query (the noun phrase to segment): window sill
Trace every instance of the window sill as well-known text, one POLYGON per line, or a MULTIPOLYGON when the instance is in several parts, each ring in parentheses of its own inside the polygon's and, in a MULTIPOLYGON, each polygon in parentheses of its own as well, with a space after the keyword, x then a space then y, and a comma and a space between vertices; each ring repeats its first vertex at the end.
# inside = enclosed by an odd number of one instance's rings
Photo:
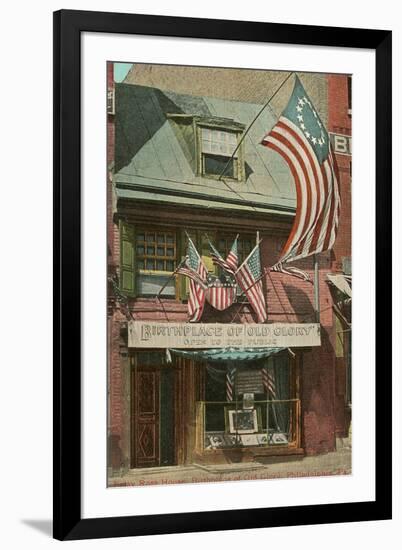
POLYGON ((164 276, 168 277, 172 275, 173 272, 166 271, 148 270, 144 270, 140 269, 142 270, 138 270, 138 274, 141 275, 147 275, 160 276, 164 276))

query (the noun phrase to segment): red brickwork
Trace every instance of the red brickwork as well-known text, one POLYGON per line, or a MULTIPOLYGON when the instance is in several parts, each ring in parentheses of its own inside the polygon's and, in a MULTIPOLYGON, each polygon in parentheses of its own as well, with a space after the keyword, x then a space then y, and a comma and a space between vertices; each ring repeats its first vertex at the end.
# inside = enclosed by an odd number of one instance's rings
MULTIPOLYGON (((121 371, 120 350, 122 346, 121 333, 121 323, 124 317, 116 306, 115 302, 109 300, 108 335, 108 421, 109 443, 108 464, 114 468, 120 468, 123 461, 120 442, 122 434, 122 417, 121 413, 123 392, 121 371)), ((107 113, 107 165, 106 169, 107 207, 107 223, 109 276, 114 274, 118 263, 119 249, 118 230, 113 221, 113 202, 112 198, 113 192, 112 184, 115 141, 115 116, 107 113)), ((114 70, 112 62, 107 62, 107 91, 114 90, 114 70)), ((108 295, 111 300, 112 296, 108 295)))
MULTIPOLYGON (((333 271, 342 271, 342 260, 346 257, 351 257, 351 240, 352 236, 351 209, 351 167, 352 157, 348 155, 336 154, 337 161, 339 169, 342 205, 339 229, 333 252, 333 271)), ((352 135, 352 119, 351 106, 349 98, 348 77, 344 75, 328 75, 328 131, 335 133, 350 136, 352 135)), ((336 422, 336 434, 342 437, 346 437, 350 421, 350 411, 346 405, 346 357, 337 357, 335 371, 334 415, 336 422)))
POLYGON ((109 420, 108 418, 109 429, 110 447, 109 464, 116 468, 120 467, 122 460, 120 449, 120 445, 122 425, 121 406, 122 408, 122 382, 120 358, 121 339, 120 335, 121 325, 121 315, 117 309, 112 316, 109 322, 109 359, 110 363, 109 376, 109 420))
MULTIPOLYGON (((112 207, 113 203, 112 196, 112 184, 114 159, 115 139, 115 116, 112 114, 107 114, 107 183, 107 221, 108 243, 109 250, 108 251, 108 261, 109 265, 114 265, 118 262, 118 257, 114 256, 111 244, 114 238, 113 236, 114 228, 112 216, 112 207)), ((114 71, 112 62, 107 62, 107 91, 114 91, 114 71)))
MULTIPOLYGON (((351 156, 339 154, 336 154, 337 163, 339 169, 342 205, 340 223, 337 237, 333 252, 334 252, 334 259, 333 270, 342 270, 342 258, 351 256, 351 156)), ((348 77, 344 75, 328 75, 328 131, 334 133, 351 136, 352 121, 351 112, 349 111, 348 90, 348 77)))

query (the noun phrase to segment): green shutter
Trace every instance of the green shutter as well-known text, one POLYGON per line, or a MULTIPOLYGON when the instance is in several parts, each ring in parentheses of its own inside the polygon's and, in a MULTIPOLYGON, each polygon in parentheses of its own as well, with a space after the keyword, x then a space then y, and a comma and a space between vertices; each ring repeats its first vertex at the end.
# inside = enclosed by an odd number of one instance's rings
MULTIPOLYGON (((199 251, 205 266, 209 273, 217 274, 217 267, 213 264, 211 256, 211 251, 207 237, 205 232, 200 232, 199 237, 200 246, 199 251)), ((208 236, 212 243, 216 245, 216 235, 215 231, 209 231, 208 236)))
POLYGON ((135 239, 134 227, 124 222, 120 221, 120 288, 122 292, 129 296, 135 296, 135 265, 134 261, 135 253, 135 246, 134 237, 135 239))
MULTIPOLYGON (((177 261, 180 262, 186 256, 187 252, 187 247, 188 241, 185 229, 178 231, 178 250, 177 261)), ((179 274, 178 288, 178 292, 181 300, 185 300, 188 299, 189 287, 189 281, 188 277, 179 274)), ((194 243, 198 250, 199 248, 197 240, 197 232, 193 230, 187 230, 187 232, 194 243)))

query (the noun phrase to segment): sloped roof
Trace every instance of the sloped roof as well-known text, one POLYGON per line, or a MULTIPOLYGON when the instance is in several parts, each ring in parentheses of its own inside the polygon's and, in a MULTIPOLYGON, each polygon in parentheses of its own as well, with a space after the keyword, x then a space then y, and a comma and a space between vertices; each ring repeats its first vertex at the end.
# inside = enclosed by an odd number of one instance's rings
MULTIPOLYGON (((142 85, 189 95, 215 97, 244 102, 263 104, 273 95, 288 74, 287 71, 262 70, 239 68, 170 65, 160 64, 134 63, 124 80, 128 84, 142 85)), ((297 71, 297 74, 320 116, 326 125, 328 119, 328 75, 323 73, 309 73, 297 71)), ((271 104, 277 114, 284 109, 293 89, 294 79, 290 78, 273 98, 271 104)))
POLYGON ((277 119, 268 106, 258 118, 245 138, 244 145, 246 168, 246 182, 225 182, 196 175, 194 168, 195 164, 191 147, 170 115, 193 115, 199 117, 218 117, 232 120, 247 127, 261 109, 262 105, 221 99, 178 94, 149 87, 126 84, 116 84, 115 184, 117 198, 134 198, 138 200, 161 201, 166 203, 191 205, 209 208, 239 209, 252 208, 258 211, 271 211, 294 214, 296 200, 293 179, 287 166, 279 155, 259 144, 264 134, 271 129, 277 119))

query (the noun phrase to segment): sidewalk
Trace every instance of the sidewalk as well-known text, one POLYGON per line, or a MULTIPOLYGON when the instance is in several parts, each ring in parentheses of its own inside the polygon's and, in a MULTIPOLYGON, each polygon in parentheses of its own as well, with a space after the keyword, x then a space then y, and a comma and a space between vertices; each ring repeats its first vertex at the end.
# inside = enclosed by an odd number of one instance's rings
POLYGON ((113 487, 189 483, 218 482, 223 481, 269 479, 299 477, 338 475, 351 474, 351 448, 347 440, 338 440, 338 451, 317 456, 302 457, 271 457, 268 463, 263 464, 258 462, 207 466, 195 464, 183 466, 177 466, 135 469, 109 477, 109 486, 113 487))

